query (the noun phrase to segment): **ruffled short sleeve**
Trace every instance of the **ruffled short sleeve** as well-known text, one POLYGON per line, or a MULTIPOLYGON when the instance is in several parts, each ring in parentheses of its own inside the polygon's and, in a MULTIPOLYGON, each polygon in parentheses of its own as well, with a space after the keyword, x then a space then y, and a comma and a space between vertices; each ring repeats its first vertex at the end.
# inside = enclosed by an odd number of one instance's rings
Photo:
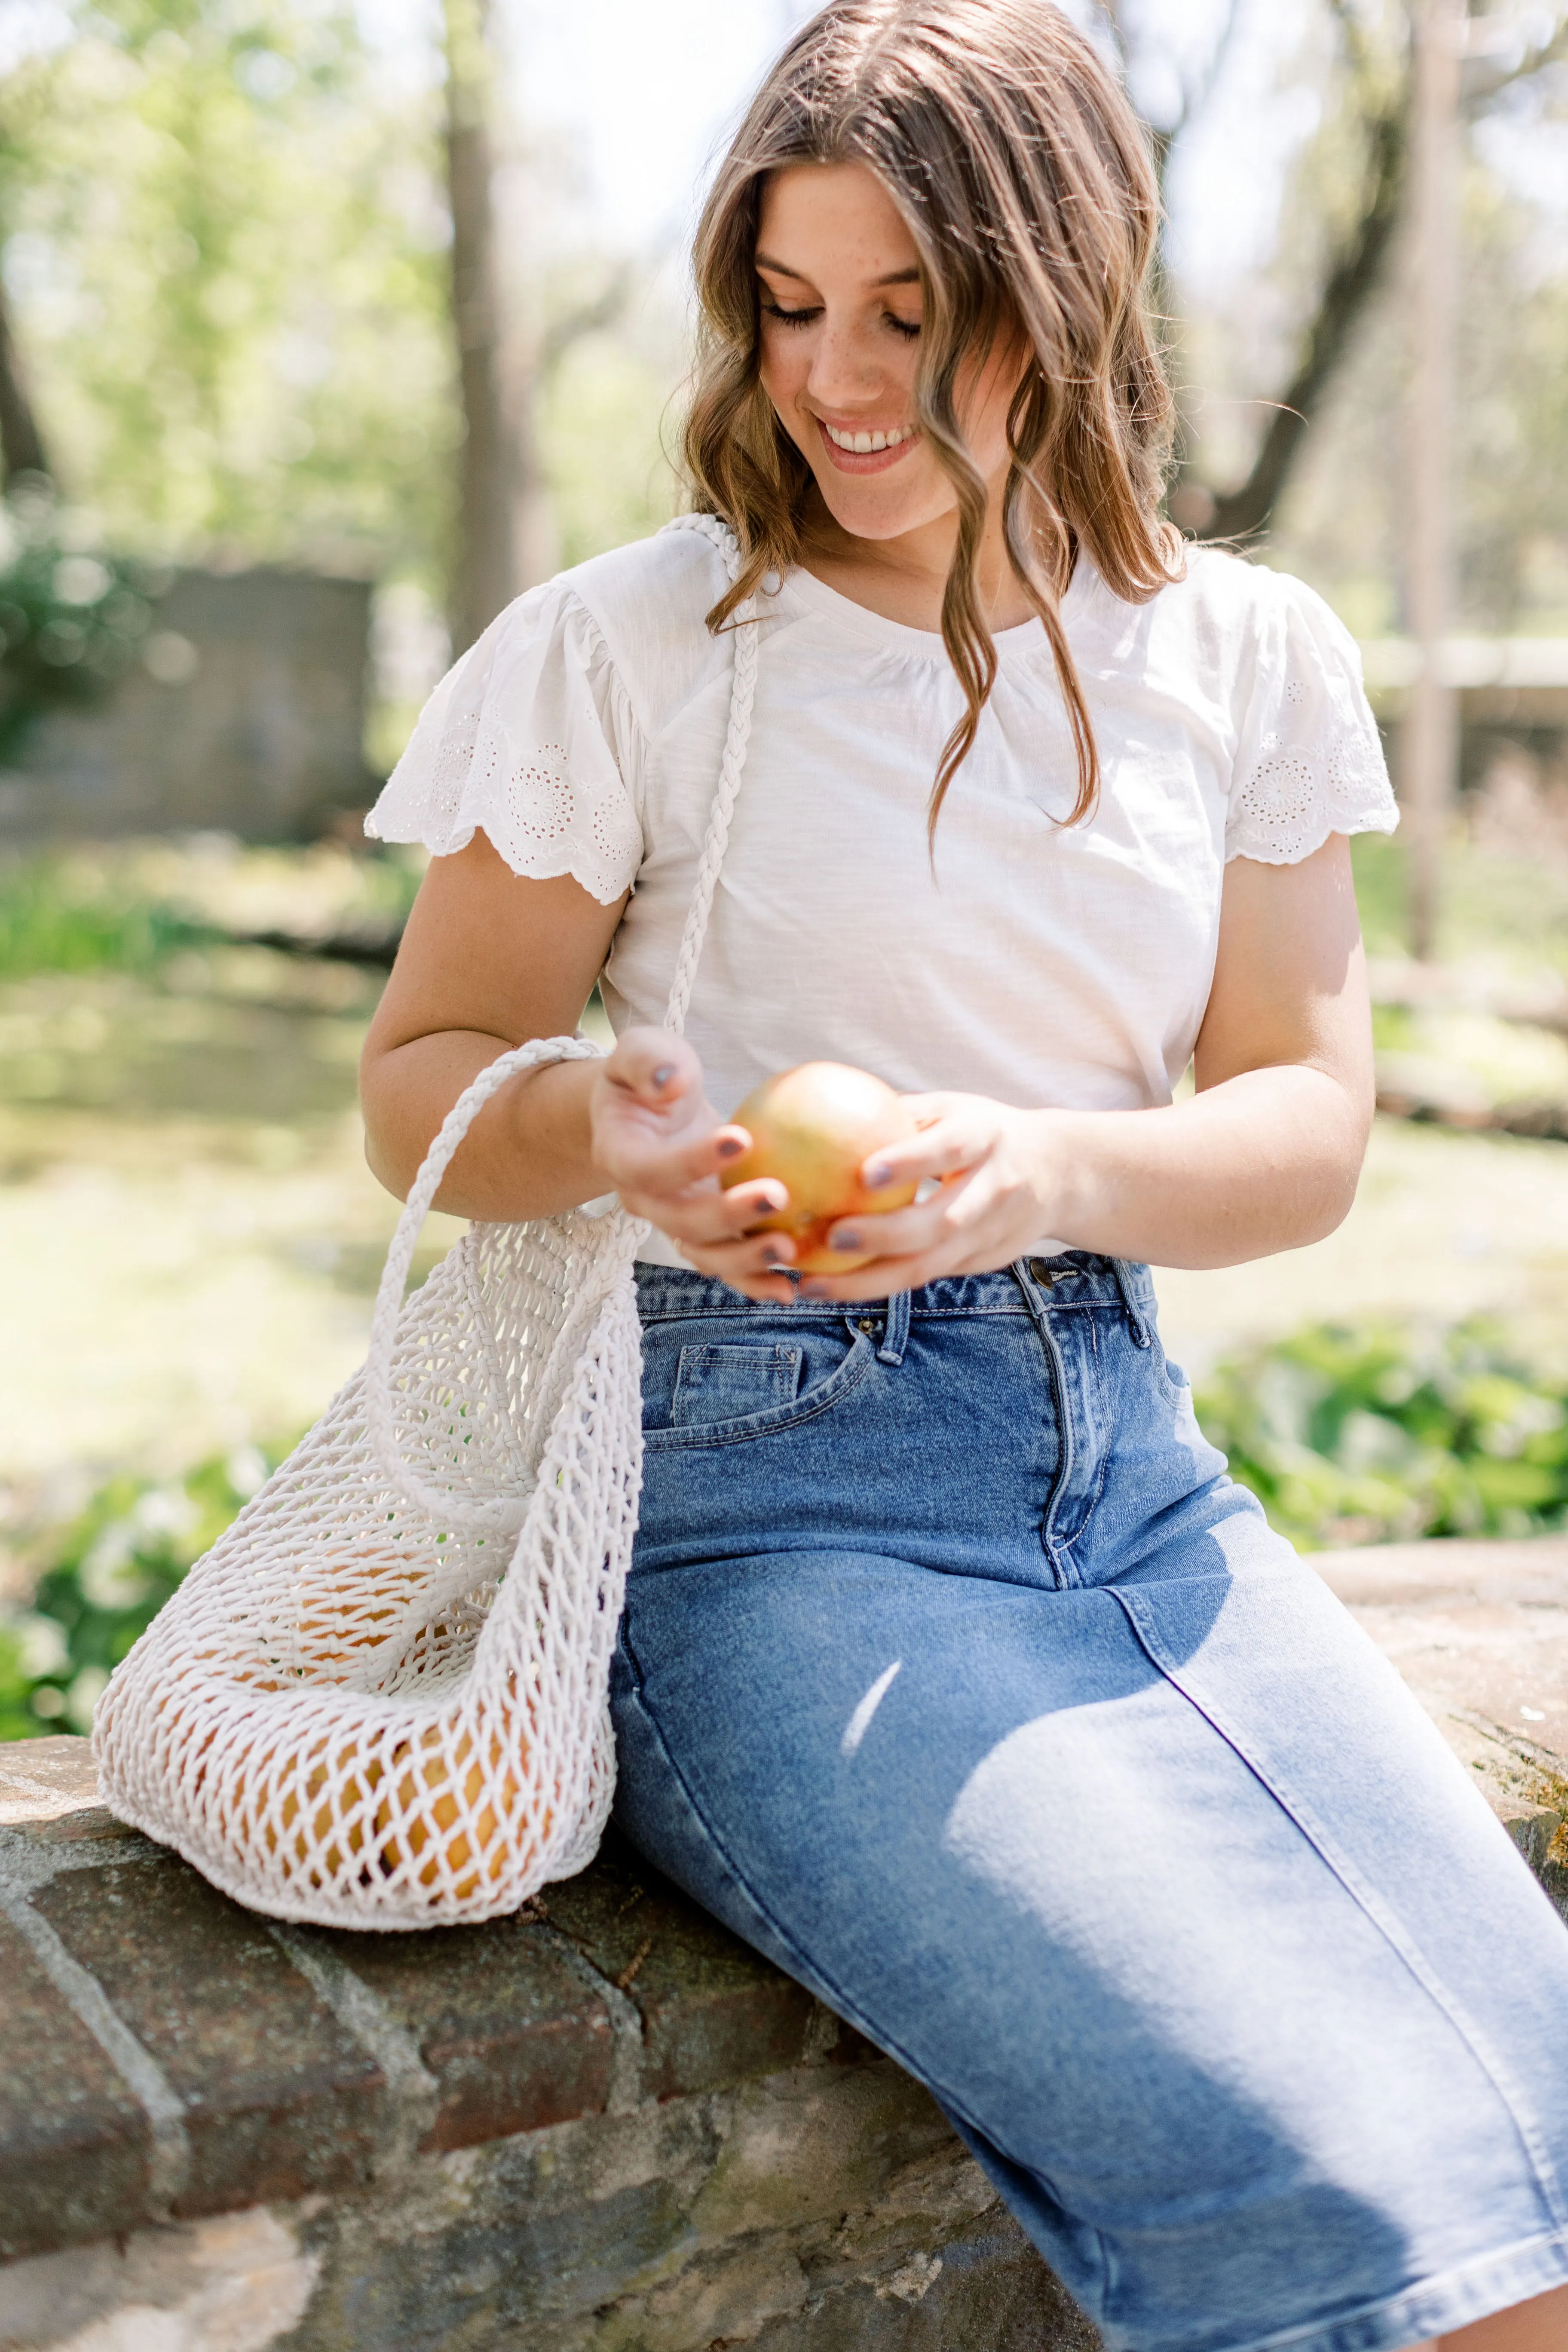
POLYGON ((645 852, 636 802, 643 746, 641 731, 596 623, 578 597, 560 581, 530 592, 507 608, 435 688, 397 764, 365 823, 366 833, 387 842, 421 843, 437 856, 461 849, 479 828, 516 873, 540 879, 570 874, 605 905, 618 899, 635 879, 645 852))
POLYGON ((1293 578, 1259 570, 1254 575, 1266 595, 1249 695, 1241 716, 1226 834, 1226 859, 1239 856, 1271 864, 1297 863, 1315 851, 1332 833, 1392 832, 1399 822, 1376 726, 1363 690, 1359 647, 1321 597, 1293 578))

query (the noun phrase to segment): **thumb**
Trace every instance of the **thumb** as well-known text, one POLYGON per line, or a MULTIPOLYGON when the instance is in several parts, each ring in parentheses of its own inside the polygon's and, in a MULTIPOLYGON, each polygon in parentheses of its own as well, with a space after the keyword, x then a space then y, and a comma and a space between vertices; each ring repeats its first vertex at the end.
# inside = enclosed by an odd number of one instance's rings
POLYGON ((664 1109, 703 1094, 703 1076, 700 1059, 689 1044, 662 1029, 637 1027, 625 1031, 604 1065, 605 1077, 620 1091, 650 1109, 664 1109))

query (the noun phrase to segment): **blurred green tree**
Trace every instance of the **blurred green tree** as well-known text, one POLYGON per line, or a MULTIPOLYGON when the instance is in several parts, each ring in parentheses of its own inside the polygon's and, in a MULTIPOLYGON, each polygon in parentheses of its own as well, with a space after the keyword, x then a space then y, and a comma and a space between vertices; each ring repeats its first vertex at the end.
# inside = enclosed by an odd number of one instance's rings
POLYGON ((73 495, 89 500, 111 541, 176 557, 300 560, 355 570, 402 564, 439 577, 448 554, 448 455, 457 438, 436 75, 410 87, 365 45, 350 7, 301 0, 77 0, 59 46, 26 58, 0 83, 0 236, 37 443, 73 495))

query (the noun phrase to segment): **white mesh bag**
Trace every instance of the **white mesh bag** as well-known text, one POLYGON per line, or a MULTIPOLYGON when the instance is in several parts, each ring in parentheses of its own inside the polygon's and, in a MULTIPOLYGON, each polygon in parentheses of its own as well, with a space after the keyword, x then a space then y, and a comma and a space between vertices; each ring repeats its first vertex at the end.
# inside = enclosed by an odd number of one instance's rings
MULTIPOLYGON (((411 1191, 383 1276, 367 1363, 175 1592, 112 1676, 98 1707, 93 1738, 102 1797, 121 1818, 176 1850, 224 1893, 274 1917, 366 1929, 413 1929, 511 1912, 541 1884, 577 1873, 593 1855, 609 1811, 616 1772, 606 1688, 641 1486, 640 1337, 632 1266, 642 1227, 617 1208, 519 1224, 474 1224, 406 1305, 403 1291, 420 1228, 447 1167, 480 1106, 516 1070, 598 1051, 582 1037, 537 1041, 502 1055, 469 1087, 445 1122, 411 1191)), ((748 740, 757 660, 753 604, 738 609, 731 711, 723 760, 666 1019, 682 1028, 748 740)), ((677 526, 702 530, 738 570, 734 537, 711 517, 689 517, 677 526)))

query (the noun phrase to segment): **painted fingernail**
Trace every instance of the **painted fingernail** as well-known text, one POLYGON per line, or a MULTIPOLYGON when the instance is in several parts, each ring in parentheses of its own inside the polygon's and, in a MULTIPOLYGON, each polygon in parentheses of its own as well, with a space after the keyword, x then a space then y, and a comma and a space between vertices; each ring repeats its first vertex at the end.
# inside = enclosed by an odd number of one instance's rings
POLYGON ((797 1296, 802 1298, 815 1300, 825 1299, 830 1296, 826 1285, 819 1282, 805 1281, 800 1285, 797 1296))
POLYGON ((840 1252, 856 1252, 863 1247, 863 1238, 858 1233, 852 1231, 837 1231, 832 1237, 831 1245, 834 1250, 840 1252))
POLYGON ((892 1179, 892 1170, 884 1163, 877 1163, 865 1171, 865 1180, 868 1189, 879 1189, 889 1184, 892 1179))
POLYGON ((675 1065, 666 1063, 657 1066, 651 1074, 651 1083, 656 1089, 661 1089, 668 1084, 674 1074, 675 1065))
POLYGON ((721 1139, 717 1147, 719 1154, 722 1159, 731 1160, 742 1154, 745 1147, 737 1138, 728 1137, 721 1139))

